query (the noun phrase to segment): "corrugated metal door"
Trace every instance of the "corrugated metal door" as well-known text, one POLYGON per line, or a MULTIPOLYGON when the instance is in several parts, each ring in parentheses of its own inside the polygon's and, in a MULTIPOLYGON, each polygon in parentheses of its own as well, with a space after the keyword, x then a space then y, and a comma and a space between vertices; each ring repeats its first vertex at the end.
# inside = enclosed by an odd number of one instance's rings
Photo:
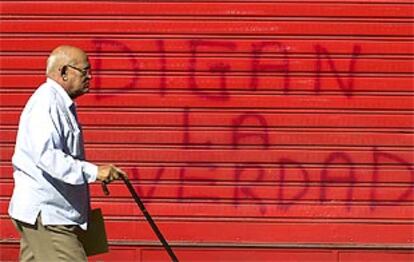
MULTIPOLYGON (((16 260, 18 251, 17 235, 7 215, 7 207, 13 186, 11 160, 19 114, 28 97, 44 79, 45 63, 48 53, 59 44, 72 44, 85 49, 90 55, 93 68, 94 87, 91 93, 78 100, 79 115, 83 124, 89 159, 97 163, 115 163, 125 168, 152 215, 182 261, 408 261, 413 259, 413 157, 413 2, 407 0, 393 1, 389 0, 247 1, 1 1, 1 134, 0 197, 1 255, 3 260, 16 260)), ((103 208, 112 252, 91 259, 109 261, 156 261, 169 259, 122 183, 110 184, 111 196, 105 198, 98 183, 91 186, 93 206, 103 208)))

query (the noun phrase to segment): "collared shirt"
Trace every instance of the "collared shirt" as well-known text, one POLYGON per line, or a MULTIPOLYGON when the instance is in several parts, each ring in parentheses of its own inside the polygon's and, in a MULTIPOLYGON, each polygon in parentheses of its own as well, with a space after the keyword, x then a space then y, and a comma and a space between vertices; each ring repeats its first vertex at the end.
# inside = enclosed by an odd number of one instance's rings
POLYGON ((96 180, 97 172, 97 166, 85 161, 82 132, 77 119, 75 105, 64 89, 55 81, 49 79, 32 94, 21 115, 14 153, 12 160, 14 171, 13 175, 15 184, 9 207, 9 215, 14 219, 31 224, 35 223, 37 217, 40 211, 42 221, 44 225, 79 225, 86 230, 89 207, 89 188, 88 184, 96 180))

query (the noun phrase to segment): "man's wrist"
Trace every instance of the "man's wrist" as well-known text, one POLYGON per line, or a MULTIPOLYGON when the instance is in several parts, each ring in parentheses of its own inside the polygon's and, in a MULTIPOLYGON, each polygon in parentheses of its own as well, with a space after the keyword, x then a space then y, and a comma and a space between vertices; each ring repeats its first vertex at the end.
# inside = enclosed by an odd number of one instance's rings
POLYGON ((85 161, 84 163, 83 161, 83 173, 85 174, 89 184, 96 181, 98 172, 98 166, 91 163, 85 161))

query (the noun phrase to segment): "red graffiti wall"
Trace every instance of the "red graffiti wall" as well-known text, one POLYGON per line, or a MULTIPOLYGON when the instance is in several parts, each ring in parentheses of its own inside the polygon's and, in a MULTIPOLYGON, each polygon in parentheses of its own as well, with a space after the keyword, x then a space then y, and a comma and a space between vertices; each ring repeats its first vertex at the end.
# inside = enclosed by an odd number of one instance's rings
MULTIPOLYGON (((61 44, 77 45, 87 51, 91 59, 93 79, 91 93, 78 99, 79 118, 83 126, 88 160, 97 163, 115 163, 127 171, 133 185, 181 261, 410 261, 414 259, 414 170, 413 27, 414 7, 411 1, 374 0, 370 1, 260 1, 103 1, 1 1, 0 128, 0 256, 2 260, 18 260, 18 236, 7 214, 8 203, 13 187, 11 159, 21 109, 30 95, 44 79, 45 64, 49 51, 61 44)), ((117 181, 109 186, 112 195, 105 197, 99 184, 91 184, 92 205, 103 209, 110 246, 110 253, 92 257, 90 261, 168 261, 168 257, 123 184, 117 181)))

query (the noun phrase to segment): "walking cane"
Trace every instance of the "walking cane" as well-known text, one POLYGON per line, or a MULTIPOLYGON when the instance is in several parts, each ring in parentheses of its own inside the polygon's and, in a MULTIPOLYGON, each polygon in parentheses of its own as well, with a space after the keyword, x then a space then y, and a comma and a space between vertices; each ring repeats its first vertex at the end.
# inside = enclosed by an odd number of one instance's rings
MULTIPOLYGON (((142 201, 134 189, 127 177, 123 175, 120 175, 120 176, 126 185, 132 196, 142 212, 149 223, 152 229, 157 236, 173 262, 178 262, 178 260, 173 251, 166 240, 157 226, 149 213, 146 209, 142 201)), ((102 188, 104 192, 105 195, 109 195, 109 191, 106 183, 102 181, 102 188)))

